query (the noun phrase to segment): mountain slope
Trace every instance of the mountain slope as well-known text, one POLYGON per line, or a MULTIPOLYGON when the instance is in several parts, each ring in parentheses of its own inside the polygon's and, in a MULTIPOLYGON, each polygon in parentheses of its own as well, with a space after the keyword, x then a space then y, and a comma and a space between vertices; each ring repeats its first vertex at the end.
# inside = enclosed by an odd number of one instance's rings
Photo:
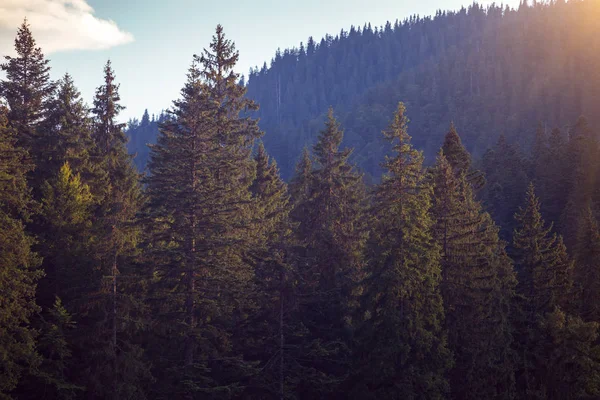
POLYGON ((344 144, 355 148, 354 161, 369 175, 377 179, 380 173, 379 160, 388 150, 379 133, 386 126, 399 100, 406 102, 415 144, 431 159, 441 144, 442 138, 450 122, 454 121, 469 150, 478 157, 504 133, 508 139, 529 146, 538 120, 549 128, 569 124, 581 114, 587 114, 594 123, 600 104, 600 26, 597 22, 600 6, 596 0, 575 1, 525 5, 516 10, 494 6, 484 9, 476 4, 456 12, 440 12, 433 18, 414 18, 380 28, 366 27, 325 37, 318 45, 310 38, 307 45, 277 53, 270 66, 252 71, 247 82, 248 95, 262 106, 257 115, 266 134, 264 140, 268 151, 278 160, 284 177, 289 178, 303 147, 314 142, 328 106, 333 106, 346 132, 344 144))

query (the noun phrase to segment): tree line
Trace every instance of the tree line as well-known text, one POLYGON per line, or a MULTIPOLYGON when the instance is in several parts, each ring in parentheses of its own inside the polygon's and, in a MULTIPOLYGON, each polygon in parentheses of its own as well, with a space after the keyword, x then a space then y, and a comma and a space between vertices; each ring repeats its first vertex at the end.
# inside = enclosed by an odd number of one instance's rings
POLYGON ((550 129, 556 126, 565 128, 583 114, 597 124, 600 60, 600 26, 597 22, 598 2, 591 0, 524 1, 515 9, 497 3, 487 6, 476 3, 456 11, 439 11, 433 16, 416 16, 389 22, 382 26, 367 24, 318 39, 311 38, 297 47, 277 51, 270 63, 251 70, 245 82, 249 96, 262 106, 255 114, 266 134, 264 140, 267 150, 280 161, 282 176, 288 181, 293 174, 299 148, 314 145, 329 106, 333 106, 345 129, 344 145, 356 149, 351 160, 371 179, 377 181, 382 172, 381 160, 391 149, 381 135, 400 100, 410 109, 414 145, 425 152, 427 166, 433 164, 450 122, 454 121, 468 150, 479 159, 503 133, 512 141, 529 150, 534 142, 536 121, 543 121, 550 129))
POLYGON ((533 154, 527 158, 505 136, 475 164, 452 124, 432 166, 424 166, 424 154, 411 144, 406 106, 398 102, 382 138, 389 143, 390 154, 380 160, 384 172, 378 184, 369 185, 351 161, 352 149, 342 146, 343 129, 330 108, 313 148, 304 150, 289 185, 282 180, 277 164, 261 143, 262 132, 251 113, 257 109, 234 70, 239 55, 219 25, 208 48, 193 58, 181 96, 161 119, 157 143, 150 146, 147 174, 139 174, 127 149, 126 125, 118 122, 121 105, 114 71, 109 61, 91 106, 86 105, 69 75, 54 83, 49 77, 49 64, 25 22, 17 32, 15 57, 7 56, 2 66, 0 132, 0 397, 22 399, 224 399, 320 399, 341 398, 372 399, 575 399, 600 397, 599 296, 600 231, 598 227, 599 148, 594 130, 583 116, 566 132, 538 127, 533 154))

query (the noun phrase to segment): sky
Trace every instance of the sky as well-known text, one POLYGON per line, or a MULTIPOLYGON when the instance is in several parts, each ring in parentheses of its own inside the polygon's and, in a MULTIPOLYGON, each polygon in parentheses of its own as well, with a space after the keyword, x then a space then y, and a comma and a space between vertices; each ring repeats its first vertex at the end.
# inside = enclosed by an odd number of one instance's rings
MULTIPOLYGON (((217 23, 223 25, 226 36, 234 41, 240 54, 237 72, 247 75, 250 68, 268 63, 278 49, 297 47, 311 35, 318 41, 327 33, 334 35, 351 26, 363 26, 367 21, 376 26, 417 14, 422 16, 435 14, 436 10, 456 10, 471 3, 466 0, 224 0, 217 1, 198 0, 0 0, 0 55, 11 55, 16 29, 27 16, 35 39, 51 62, 52 78, 58 79, 67 72, 72 76, 86 101, 91 103, 96 87, 102 84, 103 66, 109 58, 112 62, 120 88, 122 103, 126 108, 120 117, 125 121, 131 118, 140 118, 146 108, 152 114, 170 107, 173 100, 177 99, 193 56, 209 45, 217 23)), ((504 2, 513 8, 518 5, 518 0, 508 0, 504 2)), ((484 5, 492 2, 483 0, 484 5)))

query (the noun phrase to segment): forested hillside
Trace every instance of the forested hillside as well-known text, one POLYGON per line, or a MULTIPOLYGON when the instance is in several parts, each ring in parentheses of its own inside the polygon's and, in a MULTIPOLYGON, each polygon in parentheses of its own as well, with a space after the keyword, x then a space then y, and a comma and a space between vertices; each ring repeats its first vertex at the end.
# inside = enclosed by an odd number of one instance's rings
POLYGON ((469 12, 441 14, 434 19, 416 19, 381 30, 367 29, 279 57, 270 70, 254 71, 247 86, 235 72, 239 54, 219 24, 207 48, 195 54, 179 96, 166 113, 120 124, 120 81, 109 60, 93 97, 86 102, 68 73, 55 83, 50 78, 51 64, 37 45, 26 20, 17 31, 14 56, 5 56, 0 83, 0 399, 282 399, 413 399, 575 400, 600 398, 600 123, 593 107, 600 92, 598 70, 597 1, 588 0, 521 7, 518 11, 472 7, 469 12), (269 79, 290 60, 289 100, 272 102, 269 79), (383 64, 373 43, 394 43, 407 54, 387 48, 389 59, 383 64), (330 51, 343 48, 357 60, 339 65, 330 51), (317 72, 312 92, 300 90, 311 74, 302 75, 300 65, 317 72), (356 78, 352 90, 332 72, 346 69, 356 78), (343 46, 359 38, 366 44, 359 52, 343 46), (288 184, 281 175, 277 160, 288 166, 288 184), (264 95, 263 120, 257 120, 259 97, 264 95), (400 64, 404 66, 379 74, 376 68, 400 64), (282 126, 299 128, 282 136, 282 126), (321 56, 332 69, 318 67, 321 56), (262 94, 255 92, 261 79, 265 84, 262 94))
POLYGON ((439 12, 435 17, 415 17, 377 27, 366 25, 326 37, 317 42, 312 39, 296 48, 278 51, 270 64, 251 71, 247 81, 248 96, 260 103, 260 126, 266 133, 264 140, 266 148, 279 161, 283 177, 288 179, 303 147, 314 143, 329 106, 334 107, 346 132, 344 144, 355 149, 353 159, 363 171, 376 178, 381 174, 380 159, 390 150, 380 136, 398 102, 403 100, 409 109, 415 146, 425 152, 428 164, 433 162, 449 122, 453 120, 468 150, 478 159, 496 142, 500 134, 528 150, 533 141, 536 125, 540 121, 547 130, 569 124, 582 114, 588 115, 596 124, 600 100, 600 25, 598 21, 598 4, 594 1, 558 1, 550 3, 523 4, 516 10, 491 5, 488 9, 476 4, 456 12, 439 12))

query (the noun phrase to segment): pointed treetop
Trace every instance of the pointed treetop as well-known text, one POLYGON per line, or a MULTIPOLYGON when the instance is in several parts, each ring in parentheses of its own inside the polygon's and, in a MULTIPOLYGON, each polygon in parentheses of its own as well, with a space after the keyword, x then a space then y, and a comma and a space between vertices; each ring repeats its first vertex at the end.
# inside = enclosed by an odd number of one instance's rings
MULTIPOLYGON (((515 218, 520 224, 538 229, 542 229, 544 223, 540 211, 540 203, 535 193, 534 183, 530 182, 527 189, 525 203, 525 207, 519 207, 519 210, 515 216, 515 218)), ((549 232, 551 227, 546 230, 549 232)), ((516 232, 515 236, 519 234, 516 232)))
POLYGON ((216 28, 215 34, 212 39, 209 49, 204 49, 201 56, 195 56, 195 59, 204 67, 203 78, 209 81, 225 78, 229 75, 235 77, 237 82, 237 74, 233 73, 233 69, 237 63, 239 58, 239 52, 236 50, 235 45, 231 40, 226 39, 223 27, 219 24, 216 28))
POLYGON ((15 49, 20 57, 32 54, 35 50, 41 51, 39 47, 36 48, 36 42, 33 36, 29 25, 26 16, 23 22, 19 28, 18 27, 17 35, 15 39, 15 49))
POLYGON ((466 173, 469 171, 471 164, 471 158, 469 152, 465 149, 453 123, 452 122, 444 140, 442 148, 445 155, 449 162, 452 166, 454 171, 458 174, 462 173, 466 173))
MULTIPOLYGON (((327 118, 325 125, 325 129, 320 132, 318 140, 314 147, 314 151, 321 166, 329 164, 333 161, 333 157, 338 153, 343 137, 343 132, 340 127, 339 123, 334 116, 333 108, 329 107, 327 118)), ((350 153, 349 149, 341 153, 342 158, 347 158, 350 153)))
POLYGON ((393 122, 387 130, 383 131, 383 134, 386 139, 393 141, 397 138, 400 143, 406 143, 410 142, 411 138, 408 134, 407 130, 407 126, 409 121, 405 115, 406 111, 406 107, 402 101, 398 105, 396 113, 395 113, 393 122))

